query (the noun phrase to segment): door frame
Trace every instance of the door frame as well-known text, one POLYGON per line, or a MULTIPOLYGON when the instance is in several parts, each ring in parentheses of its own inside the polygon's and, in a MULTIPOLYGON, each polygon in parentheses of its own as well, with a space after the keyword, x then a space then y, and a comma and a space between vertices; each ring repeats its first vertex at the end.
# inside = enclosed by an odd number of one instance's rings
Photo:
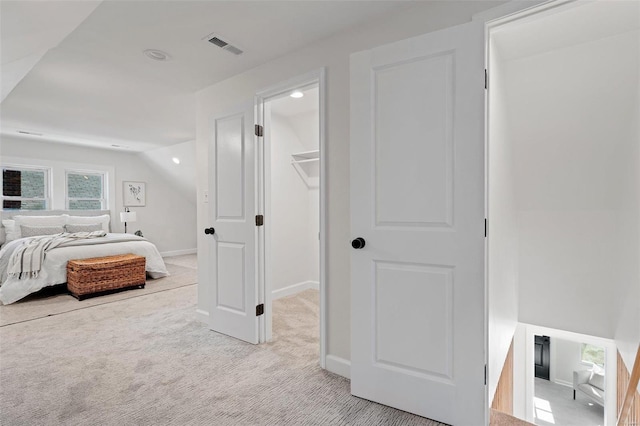
MULTIPOLYGON (((605 383, 608 395, 605 404, 604 425, 614 425, 617 415, 615 406, 616 392, 617 359, 615 343, 609 339, 529 324, 517 322, 517 326, 514 332, 514 370, 522 368, 518 371, 514 371, 515 380, 523 385, 525 402, 525 420, 533 423, 534 371, 534 335, 542 335, 577 342, 594 344, 606 348, 605 383), (519 372, 525 374, 519 376, 519 372)), ((527 3, 515 0, 502 5, 477 14, 472 17, 473 21, 485 22, 485 64, 487 83, 491 74, 490 63, 491 48, 490 50, 491 32, 500 26, 517 21, 524 23, 531 19, 535 19, 545 15, 551 15, 580 5, 580 0, 534 0, 527 3)), ((485 95, 485 218, 489 221, 489 202, 490 192, 488 174, 490 169, 488 151, 491 137, 489 122, 490 113, 489 100, 492 91, 488 83, 485 95)), ((486 335, 485 344, 486 363, 488 367, 491 349, 489 345, 489 314, 491 307, 489 297, 489 254, 488 245, 490 233, 487 228, 485 242, 485 324, 486 335)), ((488 385, 485 389, 487 404, 492 403, 488 385)), ((514 382, 514 391, 519 387, 514 382)), ((514 407, 514 415, 518 415, 517 411, 514 407)), ((551 353, 555 352, 552 344, 551 353)))
MULTIPOLYGON (((264 111, 266 102, 273 98, 306 86, 317 85, 319 96, 319 229, 320 236, 319 247, 319 341, 320 367, 324 369, 326 365, 326 357, 327 345, 326 336, 327 322, 326 307, 327 303, 326 292, 326 242, 327 236, 326 181, 326 72, 324 67, 295 77, 258 91, 255 96, 255 105, 256 123, 261 126, 265 125, 264 111)), ((265 314, 260 319, 259 329, 260 343, 272 340, 272 283, 270 279, 270 254, 264 249, 271 240, 270 195, 269 177, 270 173, 270 165, 266 151, 270 148, 268 138, 263 137, 257 148, 256 162, 257 214, 263 214, 265 226, 258 228, 257 276, 260 299, 265 305, 265 314)))

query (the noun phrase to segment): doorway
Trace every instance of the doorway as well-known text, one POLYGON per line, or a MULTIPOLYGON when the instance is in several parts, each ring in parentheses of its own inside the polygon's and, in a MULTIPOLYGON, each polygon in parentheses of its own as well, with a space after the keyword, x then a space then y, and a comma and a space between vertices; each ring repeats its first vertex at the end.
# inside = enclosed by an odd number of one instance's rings
MULTIPOLYGON (((534 416, 534 423, 540 426, 571 424, 579 424, 585 426, 597 426, 603 424, 604 418, 605 374, 606 347, 563 338, 544 336, 549 341, 548 346, 554 348, 549 351, 549 359, 548 363, 550 375, 545 379, 538 377, 538 344, 536 342, 534 390, 533 396, 534 416)), ((534 336, 537 341, 542 336, 534 336)))
MULTIPOLYGON (((612 346, 609 358, 615 360, 615 338, 621 323, 621 309, 629 283, 638 281, 637 259, 640 243, 637 237, 640 224, 638 217, 639 194, 638 115, 639 95, 638 76, 640 26, 637 3, 597 2, 554 2, 490 24, 488 29, 487 158, 487 272, 489 339, 489 403, 493 397, 511 339, 521 324, 535 324, 541 336, 550 336, 550 355, 553 360, 555 335, 545 333, 549 329, 609 339, 612 346)), ((528 397, 525 408, 523 379, 514 370, 513 415, 533 422, 534 408, 528 397)), ((544 358, 544 345, 537 345, 532 333, 526 341, 527 377, 531 382, 527 395, 532 396, 536 357, 544 358)), ((607 364, 605 424, 615 424, 615 368, 607 364)), ((516 348, 515 364, 523 363, 524 352, 519 355, 516 348)), ((554 365, 551 361, 549 376, 552 382, 554 365)))
POLYGON ((523 404, 526 408, 515 415, 539 426, 576 424, 595 426, 606 424, 615 424, 616 414, 616 346, 614 340, 527 324, 519 324, 514 341, 514 406, 523 404), (539 335, 549 339, 549 380, 538 378, 536 372, 538 360, 536 347, 539 335))
POLYGON ((261 91, 256 98, 256 112, 264 139, 258 153, 257 175, 259 192, 259 205, 264 213, 264 231, 259 234, 259 286, 264 293, 265 313, 261 326, 261 341, 270 341, 278 336, 278 326, 282 318, 275 318, 274 304, 284 302, 293 297, 304 298, 303 305, 312 310, 319 309, 319 339, 320 351, 320 365, 324 367, 325 344, 324 241, 324 174, 323 169, 324 129, 324 76, 321 70, 261 91))
POLYGON ((535 348, 534 356, 535 358, 535 377, 548 381, 550 377, 550 336, 544 336, 536 335, 534 344, 535 348))

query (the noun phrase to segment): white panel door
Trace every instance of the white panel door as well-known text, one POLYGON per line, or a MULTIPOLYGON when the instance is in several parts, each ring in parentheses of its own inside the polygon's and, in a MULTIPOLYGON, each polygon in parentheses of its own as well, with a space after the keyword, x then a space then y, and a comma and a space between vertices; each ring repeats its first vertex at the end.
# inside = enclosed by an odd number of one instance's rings
POLYGON ((216 233, 210 235, 210 272, 212 291, 212 304, 210 308, 210 329, 254 344, 258 344, 258 318, 255 313, 258 302, 258 294, 255 265, 256 253, 255 196, 255 146, 253 104, 236 113, 214 119, 211 127, 212 131, 210 149, 210 222, 216 233))
POLYGON ((365 242, 364 248, 352 250, 351 335, 351 390, 354 395, 453 425, 479 425, 485 423, 485 406, 484 183, 484 35, 482 25, 471 23, 351 55, 351 227, 354 239, 361 236, 365 242))

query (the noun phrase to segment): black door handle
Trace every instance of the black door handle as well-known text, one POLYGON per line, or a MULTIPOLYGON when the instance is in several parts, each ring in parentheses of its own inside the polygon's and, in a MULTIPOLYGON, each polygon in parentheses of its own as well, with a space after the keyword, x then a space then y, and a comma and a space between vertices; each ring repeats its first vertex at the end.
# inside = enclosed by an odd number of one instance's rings
POLYGON ((215 229, 212 227, 208 228, 205 228, 204 233, 205 231, 205 234, 209 235, 209 234, 213 235, 215 233, 215 229))
POLYGON ((354 249, 362 249, 364 246, 365 248, 365 241, 363 238, 359 237, 353 240, 352 240, 351 244, 354 249))

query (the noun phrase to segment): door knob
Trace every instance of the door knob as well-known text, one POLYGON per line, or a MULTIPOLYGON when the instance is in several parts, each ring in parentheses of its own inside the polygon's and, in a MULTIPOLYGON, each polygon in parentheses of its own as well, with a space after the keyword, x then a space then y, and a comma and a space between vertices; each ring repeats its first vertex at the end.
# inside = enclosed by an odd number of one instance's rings
POLYGON ((363 238, 359 237, 353 240, 352 240, 351 244, 354 249, 362 249, 365 245, 365 241, 363 238))
POLYGON ((205 231, 205 234, 209 235, 209 234, 213 235, 215 233, 215 229, 212 227, 208 228, 205 228, 204 233, 205 231))

